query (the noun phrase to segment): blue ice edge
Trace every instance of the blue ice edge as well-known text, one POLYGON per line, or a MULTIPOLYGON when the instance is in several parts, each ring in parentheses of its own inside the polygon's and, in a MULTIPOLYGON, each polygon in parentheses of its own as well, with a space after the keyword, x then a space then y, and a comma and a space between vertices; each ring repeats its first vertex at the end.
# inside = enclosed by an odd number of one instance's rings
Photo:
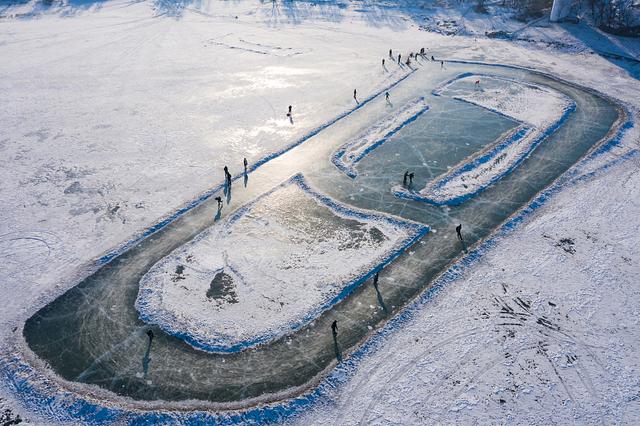
MULTIPOLYGON (((162 229, 192 209, 196 207, 224 188, 224 183, 220 183, 188 203, 159 222, 144 230, 138 235, 117 248, 100 257, 97 261, 97 265, 101 266, 108 263, 134 246, 149 236, 162 229)), ((391 84, 367 97, 354 107, 341 113, 329 121, 313 129, 289 145, 277 151, 268 154, 250 165, 247 171, 248 174, 254 171, 264 164, 273 159, 278 157, 305 142, 327 128, 361 108, 385 92, 388 91, 412 75, 418 69, 413 69, 391 84)), ((232 182, 244 177, 244 173, 232 176, 232 182)))
POLYGON ((132 425, 144 425, 164 423, 233 425, 238 424, 271 424, 284 421, 301 414, 315 404, 331 405, 330 395, 337 388, 349 381, 356 371, 359 363, 376 352, 389 336, 406 324, 434 297, 446 286, 457 280, 502 238, 510 233, 561 190, 568 186, 591 178, 640 154, 640 150, 634 149, 586 174, 580 174, 580 168, 619 145, 626 131, 635 126, 630 119, 620 127, 616 134, 558 178, 551 186, 542 192, 498 229, 493 236, 449 268, 425 291, 381 328, 377 330, 359 347, 328 373, 315 388, 304 394, 283 402, 260 406, 241 411, 227 411, 218 413, 200 410, 196 411, 147 411, 106 406, 62 388, 43 375, 19 355, 3 351, 0 357, 0 376, 14 394, 23 401, 28 408, 45 416, 55 416, 55 421, 79 421, 92 424, 105 424, 122 423, 132 425))
MULTIPOLYGON (((230 338, 221 337, 215 340, 203 339, 199 336, 184 332, 180 323, 172 320, 173 316, 170 312, 149 310, 147 306, 149 302, 144 293, 138 297, 136 304, 140 319, 146 323, 158 325, 164 332, 183 340, 195 348, 208 352, 219 353, 235 353, 273 340, 298 330, 316 319, 324 312, 343 300, 361 285, 403 253, 408 248, 429 232, 429 227, 419 223, 376 212, 366 211, 342 204, 323 194, 311 188, 302 173, 298 173, 275 187, 257 197, 234 212, 227 220, 225 226, 230 226, 247 214, 261 200, 278 190, 293 184, 298 186, 307 195, 339 216, 369 221, 385 222, 408 231, 411 236, 399 241, 397 249, 390 252, 372 269, 363 273, 355 279, 342 286, 342 290, 332 298, 313 308, 300 318, 282 327, 237 343, 229 343, 230 338)), ((153 289, 147 289, 146 296, 153 296, 153 289)), ((194 240, 200 238, 196 236, 194 240)), ((235 274, 240 275, 234 270, 235 274)))
MULTIPOLYGON (((355 167, 361 160, 371 152, 386 142, 399 131, 406 126, 414 121, 423 114, 429 110, 429 106, 425 104, 422 108, 406 120, 389 131, 381 138, 370 145, 351 162, 347 163, 343 161, 343 157, 351 146, 355 143, 359 141, 362 136, 354 141, 344 144, 335 151, 331 158, 333 163, 337 168, 348 176, 353 179, 357 178, 358 173, 355 167)), ((409 103, 405 108, 419 102, 424 102, 425 98, 421 97, 416 100, 409 103)), ((401 113, 402 109, 396 111, 397 113, 401 113)))
MULTIPOLYGON (((161 423, 236 425, 234 424, 270 424, 290 419, 312 406, 321 404, 330 405, 329 395, 337 388, 350 380, 362 360, 371 355, 382 345, 387 336, 394 333, 407 323, 434 297, 447 285, 460 278, 465 270, 472 266, 503 237, 511 232, 562 189, 570 185, 587 180, 639 155, 640 150, 633 149, 594 170, 581 175, 580 168, 619 145, 626 131, 634 127, 630 112, 623 106, 627 119, 614 135, 572 167, 497 230, 493 236, 448 269, 425 291, 381 328, 377 330, 359 347, 327 374, 315 388, 297 397, 281 402, 260 406, 242 411, 232 411, 217 413, 202 410, 186 412, 176 411, 147 411, 106 406, 62 388, 34 368, 22 357, 5 350, 0 351, 0 376, 17 398, 21 399, 28 408, 50 418, 55 415, 57 421, 79 421, 92 424, 112 424, 117 422, 133 425, 145 425, 161 423)), ((499 67, 521 70, 526 68, 507 65, 458 60, 449 60, 448 62, 499 67)))
MULTIPOLYGON (((419 192, 409 190, 404 188, 392 190, 393 195, 399 198, 423 202, 438 206, 452 206, 459 205, 478 195, 491 186, 512 172, 548 137, 563 125, 576 108, 576 103, 572 99, 570 104, 563 111, 561 117, 548 127, 530 144, 528 149, 522 153, 513 164, 502 172, 495 175, 485 184, 480 186, 474 191, 440 200, 423 195, 419 192)), ((490 151, 457 167, 451 172, 446 173, 433 187, 437 188, 442 187, 455 178, 463 174, 471 171, 490 161, 504 151, 524 137, 531 128, 525 125, 505 140, 499 142, 490 151)), ((474 73, 463 73, 440 85, 432 93, 436 96, 440 96, 439 92, 444 88, 457 80, 474 75, 489 77, 507 80, 516 81, 505 77, 474 73)), ((507 117, 501 112, 492 108, 481 107, 511 120, 516 121, 511 117, 507 117)), ((455 98, 466 103, 466 100, 455 98)))

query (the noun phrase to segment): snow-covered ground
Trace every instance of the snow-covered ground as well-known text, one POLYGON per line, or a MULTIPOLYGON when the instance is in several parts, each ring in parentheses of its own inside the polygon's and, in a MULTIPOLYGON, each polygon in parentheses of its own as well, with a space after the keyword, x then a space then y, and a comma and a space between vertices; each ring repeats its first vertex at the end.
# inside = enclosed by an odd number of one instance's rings
MULTIPOLYGON (((434 56, 510 64, 539 69, 622 100, 637 123, 640 92, 637 63, 618 56, 639 58, 639 40, 614 37, 584 25, 538 23, 529 27, 505 17, 475 14, 466 6, 442 10, 434 4, 421 8, 391 2, 390 8, 336 3, 178 2, 171 8, 158 1, 116 1, 75 2, 50 12, 33 4, 0 6, 0 125, 0 254, 0 343, 19 339, 20 327, 34 311, 77 282, 93 260, 220 181, 224 163, 238 173, 243 156, 252 161, 278 149, 352 106, 352 91, 367 94, 397 79, 400 72, 384 73, 379 62, 390 47, 405 53, 424 45, 434 56), (452 37, 422 30, 437 21, 464 29, 471 37, 452 37), (485 29, 518 31, 518 42, 482 38, 485 29), (294 104, 293 126, 284 115, 289 104, 294 104)), ((637 156, 559 190, 515 230, 489 245, 480 258, 415 309, 411 320, 374 337, 377 347, 345 374, 348 379, 297 421, 301 423, 479 424, 639 424, 640 412, 638 255, 639 180, 637 156)), ((54 410, 27 411, 21 398, 0 384, 0 407, 38 424, 59 423, 54 410)), ((621 149, 602 155, 593 167, 621 157, 624 151, 638 147, 638 126, 626 133, 621 149)))
POLYGON ((576 108, 575 103, 566 96, 550 88, 495 76, 469 74, 464 74, 453 80, 447 82, 433 92, 438 96, 447 96, 482 107, 520 123, 518 127, 505 133, 493 144, 486 149, 464 160, 456 167, 431 182, 424 188, 417 192, 405 186, 396 186, 392 190, 396 196, 441 205, 454 205, 459 204, 474 196, 511 172, 548 136, 560 126, 576 108))
POLYGON ((337 203, 309 187, 302 175, 297 175, 243 207, 226 220, 216 224, 154 265, 141 280, 136 306, 143 320, 185 340, 196 348, 216 352, 235 352, 274 339, 303 326, 350 294, 353 290, 394 259, 407 247, 429 231, 426 226, 371 212, 360 211, 337 203))
POLYGON ((425 102, 424 98, 421 97, 404 105, 384 119, 372 126, 363 133, 354 139, 345 143, 333 154, 332 159, 333 163, 342 171, 352 178, 357 177, 357 173, 356 165, 360 161, 369 153, 384 142, 402 128, 427 111, 429 107, 425 102))

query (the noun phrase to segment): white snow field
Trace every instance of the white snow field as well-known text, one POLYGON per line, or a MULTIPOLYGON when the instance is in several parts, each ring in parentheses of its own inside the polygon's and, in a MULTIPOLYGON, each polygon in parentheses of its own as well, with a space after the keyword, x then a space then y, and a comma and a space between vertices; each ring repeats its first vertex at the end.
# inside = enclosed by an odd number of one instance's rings
POLYGON ((358 210, 339 204, 310 188, 301 174, 295 176, 246 205, 225 220, 216 224, 154 265, 141 280, 136 306, 144 322, 158 325, 167 332, 183 339, 198 349, 214 352, 235 352, 273 339, 300 328, 341 300, 428 232, 427 226, 381 214, 358 210))
POLYGON ((392 114, 380 121, 363 132, 362 134, 340 146, 332 156, 333 163, 342 171, 352 178, 356 178, 358 173, 356 167, 357 163, 372 151, 405 126, 413 121, 428 110, 429 106, 425 103, 425 99, 421 97, 404 105, 392 114))
MULTIPOLYGON (((353 106, 352 90, 370 94, 400 77, 404 71, 384 73, 379 62, 389 48, 406 53, 424 45, 435 57, 507 64, 537 69, 612 96, 627 108, 635 126, 626 133, 619 147, 593 161, 578 181, 561 187, 512 231, 491 242, 460 274, 461 268, 409 310, 411 319, 372 332, 373 349, 352 366, 348 353, 335 373, 343 379, 338 387, 323 390, 325 398, 291 422, 301 424, 600 424, 640 425, 640 312, 639 270, 640 162, 627 154, 639 145, 638 118, 640 91, 638 65, 626 58, 639 58, 639 40, 613 36, 587 25, 551 24, 545 20, 524 24, 504 15, 477 14, 468 3, 442 8, 443 2, 387 2, 383 6, 353 2, 273 2, 233 1, 170 2, 110 0, 102 2, 61 2, 48 9, 36 1, 0 4, 0 239, 0 354, 8 359, 5 342, 19 340, 22 324, 38 309, 74 285, 92 269, 96 259, 222 180, 221 166, 228 163, 233 173, 240 170, 243 156, 252 161, 285 146, 353 106), (504 29, 518 34, 514 41, 484 38, 484 32, 504 29), (289 104, 294 106, 294 126, 284 116, 289 104), (451 27, 457 36, 433 32, 451 27)), ((37 402, 55 405, 38 411, 4 382, 0 384, 0 407, 7 418, 18 416, 33 424, 78 424, 78 420, 56 414, 75 403, 76 391, 61 392, 53 382, 46 383, 53 396, 37 402)), ((127 411, 126 423, 135 424, 140 411, 135 407, 127 411)), ((28 389, 30 374, 25 368, 22 382, 28 389)), ((233 412, 224 421, 244 421, 233 412)), ((91 396, 98 413, 104 407, 91 396)), ((171 412, 177 420, 185 412, 171 412)), ((91 395, 86 387, 76 393, 91 395)))
POLYGON ((395 186, 392 190, 396 196, 441 205, 454 205, 462 203, 487 188, 512 171, 549 135, 558 128, 575 108, 575 103, 566 96, 550 88, 501 77, 475 74, 463 74, 457 78, 447 82, 433 92, 438 96, 444 95, 479 106, 509 118, 521 124, 503 135, 492 145, 466 159, 443 175, 435 179, 418 192, 404 186, 395 186))

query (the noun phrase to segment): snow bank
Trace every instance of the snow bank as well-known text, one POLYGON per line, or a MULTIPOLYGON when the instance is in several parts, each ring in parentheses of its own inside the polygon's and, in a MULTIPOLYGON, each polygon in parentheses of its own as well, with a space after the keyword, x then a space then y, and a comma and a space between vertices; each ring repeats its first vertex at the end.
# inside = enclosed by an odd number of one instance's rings
POLYGON ((412 122, 429 109, 423 97, 408 103, 352 140, 339 147, 333 155, 332 158, 333 163, 342 171, 352 178, 357 177, 356 164, 372 151, 385 142, 392 136, 405 126, 412 122))
POLYGON ((476 195, 508 174, 521 164, 544 139, 558 129, 575 109, 575 103, 565 95, 546 87, 525 83, 502 77, 465 73, 437 88, 433 93, 438 96, 444 93, 456 99, 477 105, 521 123, 518 127, 505 133, 493 144, 486 149, 468 158, 418 192, 402 186, 395 186, 392 190, 397 197, 427 202, 437 205, 457 205, 476 195), (481 86, 475 81, 482 81, 481 86))
POLYGON ((223 222, 216 224, 154 265, 141 280, 136 306, 143 321, 159 325, 163 330, 184 340, 196 348, 213 352, 235 352, 274 339, 303 326, 344 298, 377 271, 396 258, 401 252, 428 232, 427 226, 380 214, 361 211, 337 203, 310 188, 302 176, 298 174, 240 209, 223 222))

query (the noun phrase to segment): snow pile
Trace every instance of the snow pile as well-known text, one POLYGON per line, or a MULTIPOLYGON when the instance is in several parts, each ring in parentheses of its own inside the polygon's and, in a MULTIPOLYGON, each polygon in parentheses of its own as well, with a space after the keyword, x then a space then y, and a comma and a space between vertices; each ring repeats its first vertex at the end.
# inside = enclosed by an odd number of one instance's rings
POLYGON ((426 226, 384 215, 356 210, 339 204, 311 189, 299 173, 240 209, 223 222, 216 224, 154 265, 141 280, 136 306, 143 321, 158 325, 168 333, 183 339, 196 348, 214 352, 234 352, 275 338, 301 327, 338 302, 429 231, 426 226))
POLYGON ((438 96, 443 93, 456 99, 482 107, 521 123, 516 128, 503 134, 497 141, 486 149, 466 159, 458 165, 429 184, 419 192, 400 186, 393 187, 393 193, 398 197, 423 201, 438 205, 457 205, 476 195, 514 170, 542 141, 559 127, 575 109, 575 103, 565 95, 550 88, 501 77, 465 73, 446 83, 433 93, 438 96))
POLYGON ((339 147, 333 155, 332 158, 333 163, 342 171, 352 178, 357 177, 356 164, 372 151, 385 142, 392 136, 405 126, 412 122, 429 109, 423 97, 419 98, 406 104, 391 115, 376 124, 354 139, 339 147))

